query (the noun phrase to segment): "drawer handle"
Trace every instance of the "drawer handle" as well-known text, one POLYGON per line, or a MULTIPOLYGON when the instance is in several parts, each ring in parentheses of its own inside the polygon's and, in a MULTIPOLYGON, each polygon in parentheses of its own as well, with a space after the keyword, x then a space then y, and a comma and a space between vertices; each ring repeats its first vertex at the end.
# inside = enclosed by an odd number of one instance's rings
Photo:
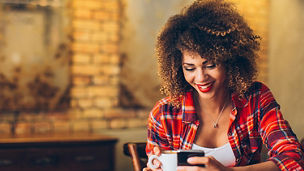
POLYGON ((77 162, 87 162, 92 161, 96 159, 95 156, 92 156, 88 155, 86 156, 76 156, 75 159, 77 162))
POLYGON ((10 160, 9 160, 3 159, 5 160, 0 160, 0 166, 6 166, 11 165, 14 163, 10 160))
POLYGON ((55 163, 56 163, 56 158, 54 157, 45 157, 41 158, 34 160, 34 164, 39 165, 49 165, 55 163))

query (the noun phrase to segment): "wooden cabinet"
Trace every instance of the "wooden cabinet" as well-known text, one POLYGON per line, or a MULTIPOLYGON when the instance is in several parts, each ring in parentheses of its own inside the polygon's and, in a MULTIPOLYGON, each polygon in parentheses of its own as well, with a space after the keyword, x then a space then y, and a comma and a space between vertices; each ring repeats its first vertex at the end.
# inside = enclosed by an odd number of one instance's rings
POLYGON ((51 134, 52 135, 29 136, 0 138, 0 170, 3 171, 73 171, 113 171, 115 162, 115 144, 118 140, 112 137, 95 134, 72 134, 67 135, 51 134))

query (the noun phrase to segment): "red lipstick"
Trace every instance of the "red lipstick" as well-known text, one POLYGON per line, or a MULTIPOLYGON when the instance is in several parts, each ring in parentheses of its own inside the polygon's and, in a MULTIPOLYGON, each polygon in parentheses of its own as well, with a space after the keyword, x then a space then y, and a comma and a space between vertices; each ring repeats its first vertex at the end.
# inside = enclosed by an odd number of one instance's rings
POLYGON ((212 89, 213 85, 213 81, 212 83, 202 84, 196 84, 198 88, 201 92, 206 93, 208 92, 212 89))

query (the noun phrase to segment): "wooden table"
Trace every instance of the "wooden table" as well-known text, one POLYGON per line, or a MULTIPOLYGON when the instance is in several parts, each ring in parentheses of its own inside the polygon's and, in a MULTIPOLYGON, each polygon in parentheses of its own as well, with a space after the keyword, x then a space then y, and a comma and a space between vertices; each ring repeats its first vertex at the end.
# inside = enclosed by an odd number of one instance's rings
POLYGON ((75 134, 53 134, 29 136, 25 135, 12 137, 0 137, 0 170, 3 171, 76 171, 113 171, 115 163, 115 146, 117 139, 115 138, 98 134, 82 133, 75 134))

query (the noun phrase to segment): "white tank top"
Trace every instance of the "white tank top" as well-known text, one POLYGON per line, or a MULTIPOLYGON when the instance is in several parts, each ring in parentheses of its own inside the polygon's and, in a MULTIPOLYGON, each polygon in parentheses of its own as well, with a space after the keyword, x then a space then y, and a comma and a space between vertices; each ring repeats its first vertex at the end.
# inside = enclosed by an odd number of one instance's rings
POLYGON ((195 150, 201 150, 205 152, 205 156, 212 156, 222 164, 227 167, 230 167, 235 165, 235 157, 231 147, 229 143, 226 144, 220 147, 214 148, 208 148, 199 146, 195 144, 193 144, 192 149, 195 150))

